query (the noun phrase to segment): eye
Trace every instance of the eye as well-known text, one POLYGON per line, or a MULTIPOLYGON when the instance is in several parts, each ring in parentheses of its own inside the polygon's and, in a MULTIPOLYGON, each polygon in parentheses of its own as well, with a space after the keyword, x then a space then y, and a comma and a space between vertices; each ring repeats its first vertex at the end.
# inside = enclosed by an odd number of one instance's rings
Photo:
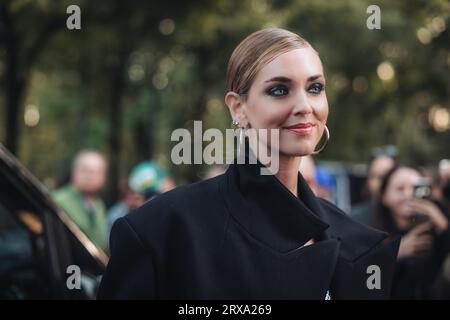
POLYGON ((285 86, 283 85, 278 85, 273 87, 272 87, 267 90, 267 94, 272 96, 279 97, 287 95, 289 93, 289 89, 285 86))
POLYGON ((308 89, 309 92, 317 95, 321 93, 324 89, 324 85, 320 83, 313 83, 308 89))

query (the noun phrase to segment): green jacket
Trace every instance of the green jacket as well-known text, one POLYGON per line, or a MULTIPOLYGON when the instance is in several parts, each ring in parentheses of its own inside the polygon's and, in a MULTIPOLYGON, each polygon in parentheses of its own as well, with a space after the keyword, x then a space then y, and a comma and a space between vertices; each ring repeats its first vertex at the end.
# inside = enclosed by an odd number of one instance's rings
POLYGON ((103 249, 107 248, 106 230, 105 203, 99 198, 96 199, 91 214, 85 206, 82 194, 76 190, 74 186, 68 185, 57 190, 53 193, 53 197, 56 203, 60 205, 67 213, 70 217, 91 240, 98 246, 103 249))

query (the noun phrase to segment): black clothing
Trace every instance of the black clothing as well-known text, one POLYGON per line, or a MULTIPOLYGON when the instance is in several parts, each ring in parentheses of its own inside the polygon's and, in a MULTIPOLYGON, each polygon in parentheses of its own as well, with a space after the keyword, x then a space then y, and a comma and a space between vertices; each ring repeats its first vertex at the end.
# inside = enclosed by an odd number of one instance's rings
POLYGON ((256 164, 232 164, 225 174, 211 179, 180 187, 156 197, 140 208, 115 223, 111 233, 110 247, 112 255, 99 290, 98 298, 105 299, 324 299, 329 289, 332 299, 387 299, 389 295, 399 241, 394 241, 388 246, 380 245, 386 234, 353 221, 332 204, 315 196, 299 173, 298 186, 299 198, 295 197, 275 176, 260 175, 262 164, 256 164), (377 265, 381 272, 381 288, 369 289, 367 283, 372 271, 368 271, 369 265, 377 265), (308 246, 303 245, 313 238, 315 243, 308 246))

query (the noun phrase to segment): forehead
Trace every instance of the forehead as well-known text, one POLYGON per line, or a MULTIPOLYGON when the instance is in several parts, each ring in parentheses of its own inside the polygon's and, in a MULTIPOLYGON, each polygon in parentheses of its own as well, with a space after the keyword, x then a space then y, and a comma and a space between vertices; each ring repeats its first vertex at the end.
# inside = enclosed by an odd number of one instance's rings
POLYGON ((402 168, 393 174, 393 175, 390 180, 391 180, 390 183, 398 185, 399 184, 405 184, 412 185, 416 184, 420 181, 422 177, 421 177, 420 173, 415 170, 408 168, 402 168))
POLYGON ((370 168, 370 172, 380 172, 382 173, 387 171, 394 165, 394 161, 392 158, 385 156, 379 156, 374 160, 370 168))
POLYGON ((321 61, 315 50, 308 46, 307 47, 291 50, 280 55, 262 68, 258 73, 255 80, 258 81, 264 81, 269 79, 272 77, 276 77, 281 76, 289 78, 294 81, 298 80, 299 81, 312 76, 319 75, 323 75, 323 69, 321 61))
POLYGON ((101 168, 104 166, 104 162, 103 158, 99 155, 95 154, 84 154, 86 155, 81 155, 77 160, 75 164, 75 169, 86 168, 101 168))

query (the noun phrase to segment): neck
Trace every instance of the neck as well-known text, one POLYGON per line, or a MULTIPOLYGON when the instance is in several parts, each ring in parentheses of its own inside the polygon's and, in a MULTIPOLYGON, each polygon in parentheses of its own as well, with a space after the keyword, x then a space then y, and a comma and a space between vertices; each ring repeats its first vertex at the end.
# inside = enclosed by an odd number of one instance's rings
POLYGON ((264 159, 260 158, 261 154, 254 151, 263 149, 268 147, 259 140, 259 145, 257 148, 258 142, 254 141, 250 139, 250 147, 260 162, 275 175, 278 179, 294 196, 298 197, 298 173, 301 161, 301 157, 289 156, 278 153, 278 165, 272 168, 272 163, 270 153, 269 149, 265 154, 264 159))
POLYGON ((279 162, 279 170, 275 175, 283 185, 297 197, 298 195, 298 173, 301 161, 301 157, 288 156, 284 156, 280 155, 279 162))

